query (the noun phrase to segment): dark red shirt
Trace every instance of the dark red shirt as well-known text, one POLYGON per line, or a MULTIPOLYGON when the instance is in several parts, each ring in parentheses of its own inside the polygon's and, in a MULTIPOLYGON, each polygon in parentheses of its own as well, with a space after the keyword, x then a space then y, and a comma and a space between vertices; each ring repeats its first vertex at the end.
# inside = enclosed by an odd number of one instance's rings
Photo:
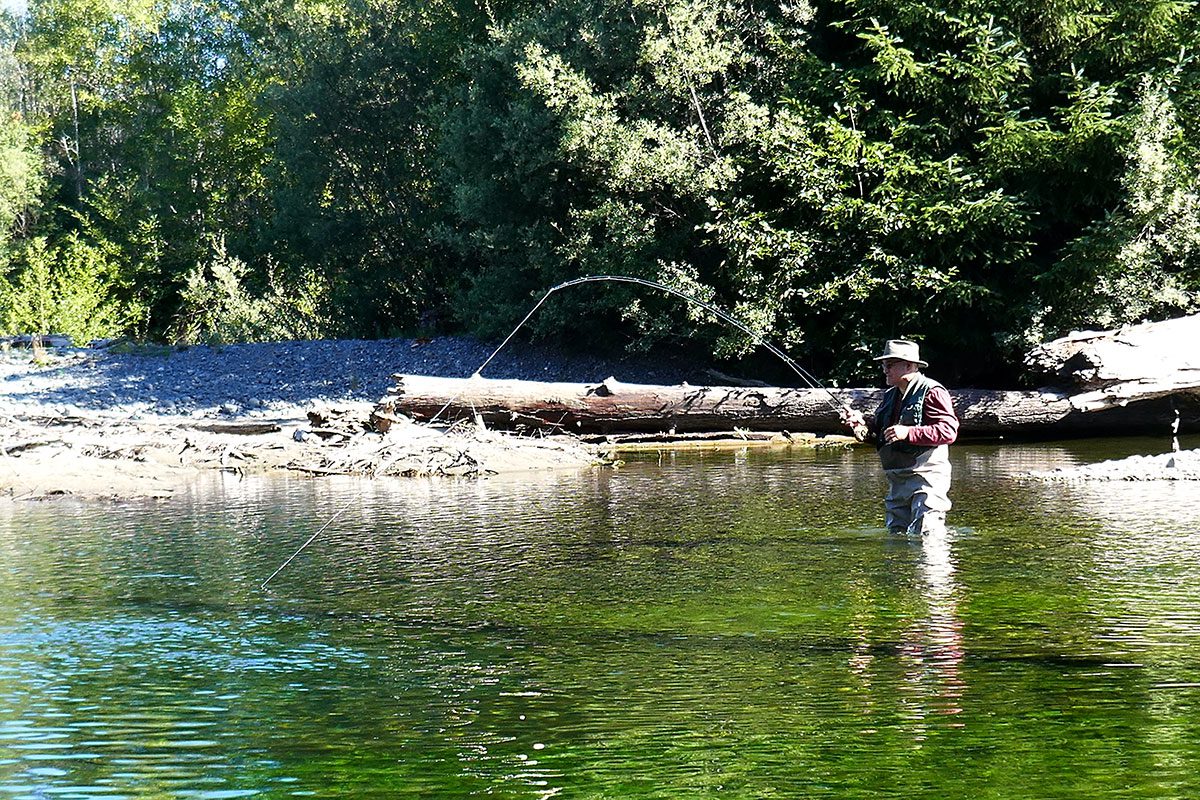
POLYGON ((926 395, 923 408, 922 425, 910 427, 907 440, 910 444, 922 446, 934 446, 953 443, 957 437, 959 421, 954 411, 952 401, 948 390, 941 386, 934 386, 926 395))

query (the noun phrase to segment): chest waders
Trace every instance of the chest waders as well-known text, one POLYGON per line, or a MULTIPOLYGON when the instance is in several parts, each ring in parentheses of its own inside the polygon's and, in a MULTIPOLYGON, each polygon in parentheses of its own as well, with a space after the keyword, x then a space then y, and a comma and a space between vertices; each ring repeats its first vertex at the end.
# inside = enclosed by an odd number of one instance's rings
POLYGON ((882 431, 893 424, 913 426, 922 425, 925 400, 930 390, 942 385, 918 372, 910 382, 903 396, 895 386, 887 390, 875 415, 877 449, 888 484, 888 492, 885 498, 886 523, 890 532, 901 534, 918 534, 938 531, 944 528, 946 512, 950 510, 949 488, 952 477, 947 445, 927 446, 914 445, 906 442, 882 444, 882 431), (892 423, 898 403, 899 417, 892 423))

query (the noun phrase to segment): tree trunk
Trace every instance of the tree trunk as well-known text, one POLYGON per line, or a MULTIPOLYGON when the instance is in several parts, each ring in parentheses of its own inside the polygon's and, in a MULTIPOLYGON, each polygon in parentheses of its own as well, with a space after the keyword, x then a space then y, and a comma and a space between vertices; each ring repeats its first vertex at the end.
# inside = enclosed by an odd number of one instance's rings
MULTIPOLYGON (((883 390, 873 389, 818 390, 769 387, 661 386, 620 383, 611 378, 599 384, 581 384, 441 378, 396 374, 397 385, 377 408, 372 420, 383 430, 401 413, 418 421, 449 421, 478 418, 492 428, 604 434, 666 432, 684 433, 743 430, 824 433, 848 433, 839 420, 839 407, 843 402, 870 414, 878 403, 883 390)), ((1169 403, 1145 403, 1088 414, 1073 407, 1067 394, 1047 391, 951 390, 961 423, 960 437, 1016 436, 1042 438, 1119 433, 1168 433, 1175 414, 1169 403)), ((1186 419, 1200 423, 1200 404, 1190 404, 1186 419)))
POLYGON ((1175 395, 1183 403, 1194 402, 1200 390, 1200 351, 1195 344, 1200 338, 1200 314, 1166 321, 1129 326, 1117 330, 1080 332, 1039 345, 1027 356, 1026 363, 1036 373, 1069 392, 1072 406, 1080 411, 1092 411, 1127 405, 1132 402, 1175 395))

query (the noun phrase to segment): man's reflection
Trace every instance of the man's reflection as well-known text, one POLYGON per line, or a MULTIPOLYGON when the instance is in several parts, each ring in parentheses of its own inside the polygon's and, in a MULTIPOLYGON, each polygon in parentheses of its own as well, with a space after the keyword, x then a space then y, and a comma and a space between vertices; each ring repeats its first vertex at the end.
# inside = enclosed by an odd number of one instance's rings
POLYGON ((966 685, 962 673, 964 654, 962 623, 957 614, 961 591, 957 582, 952 543, 955 535, 953 529, 915 539, 894 541, 921 548, 914 576, 917 597, 924 608, 899 634, 899 645, 894 651, 898 660, 879 660, 878 611, 869 580, 852 582, 862 590, 855 607, 862 610, 849 621, 853 644, 848 665, 857 687, 856 699, 867 725, 863 732, 874 733, 882 712, 899 702, 898 716, 905 728, 913 728, 917 740, 924 739, 931 724, 960 728, 962 724, 953 717, 961 712, 966 685), (938 716, 950 716, 940 723, 933 722, 938 716))
MULTIPOLYGON (((926 614, 913 622, 902 635, 900 656, 904 669, 903 691, 906 714, 918 724, 918 736, 923 737, 930 715, 955 715, 960 713, 965 684, 962 676, 963 648, 962 622, 957 615, 959 591, 951 545, 952 532, 944 531, 938 534, 923 536, 921 542, 921 560, 918 567, 921 591, 927 607, 926 614)), ((950 722, 950 727, 959 727, 962 723, 950 722)))

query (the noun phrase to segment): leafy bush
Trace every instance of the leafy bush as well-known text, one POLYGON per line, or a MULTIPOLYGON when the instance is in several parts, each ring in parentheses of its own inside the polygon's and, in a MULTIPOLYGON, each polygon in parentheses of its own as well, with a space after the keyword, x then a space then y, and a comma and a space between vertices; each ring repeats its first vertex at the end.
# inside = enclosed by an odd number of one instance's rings
POLYGON ((0 312, 5 330, 11 333, 66 334, 78 343, 117 335, 123 331, 130 314, 114 297, 114 267, 103 250, 84 241, 75 235, 68 235, 60 246, 53 247, 42 237, 35 238, 14 249, 8 263, 8 274, 0 278, 0 312))
POLYGON ((0 105, 0 251, 4 250, 12 240, 14 235, 22 235, 27 232, 46 184, 45 163, 34 144, 28 128, 17 114, 8 114, 0 105))
POLYGON ((1139 107, 1128 122, 1128 139, 1124 151, 1125 169, 1121 179, 1122 203, 1091 226, 1068 249, 1064 259, 1043 278, 1053 301, 1037 316, 1029 338, 1034 341, 1078 327, 1116 328, 1122 324, 1168 318, 1200 310, 1200 172, 1181 144, 1185 139, 1168 84, 1146 80, 1142 85, 1139 107))
POLYGON ((244 262, 228 253, 223 238, 211 241, 211 256, 207 263, 197 265, 186 275, 181 297, 180 311, 175 322, 174 339, 182 343, 219 343, 318 338, 326 333, 330 326, 322 312, 328 289, 314 275, 304 284, 286 287, 271 279, 262 296, 254 296, 246 286, 251 271, 244 262))

